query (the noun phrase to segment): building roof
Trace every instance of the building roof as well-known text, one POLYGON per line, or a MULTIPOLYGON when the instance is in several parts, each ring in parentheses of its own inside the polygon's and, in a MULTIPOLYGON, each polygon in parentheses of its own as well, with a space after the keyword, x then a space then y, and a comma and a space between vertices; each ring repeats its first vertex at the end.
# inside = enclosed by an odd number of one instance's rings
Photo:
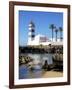
POLYGON ((45 35, 39 34, 37 35, 35 36, 37 37, 47 37, 45 35))
POLYGON ((29 23, 29 27, 35 27, 35 25, 32 21, 29 23))

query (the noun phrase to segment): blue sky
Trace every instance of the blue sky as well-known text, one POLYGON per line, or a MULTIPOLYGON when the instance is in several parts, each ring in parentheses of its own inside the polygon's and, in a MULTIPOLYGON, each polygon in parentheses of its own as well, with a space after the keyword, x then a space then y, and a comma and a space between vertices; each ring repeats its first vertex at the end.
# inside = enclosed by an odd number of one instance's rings
MULTIPOLYGON (((51 35, 51 29, 49 29, 50 24, 54 24, 57 28, 59 27, 63 27, 63 13, 58 12, 60 13, 52 12, 47 12, 33 11, 26 11, 22 10, 24 11, 20 10, 19 13, 19 26, 18 24, 19 28, 19 45, 24 46, 22 45, 26 45, 28 38, 28 30, 29 32, 28 28, 29 22, 32 20, 34 22, 35 26, 35 34, 38 35, 36 34, 41 34, 45 35, 49 38, 53 37, 51 35)), ((58 32, 58 36, 59 38, 59 34, 58 32)), ((55 35, 54 36, 55 38, 55 35)))

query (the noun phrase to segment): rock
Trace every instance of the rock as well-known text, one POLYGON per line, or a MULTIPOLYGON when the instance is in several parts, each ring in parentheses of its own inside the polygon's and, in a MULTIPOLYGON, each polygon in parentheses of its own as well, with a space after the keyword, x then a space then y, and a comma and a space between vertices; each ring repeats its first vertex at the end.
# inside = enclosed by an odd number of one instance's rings
POLYGON ((50 70, 50 65, 49 67, 48 63, 46 59, 45 62, 43 66, 41 67, 46 70, 50 70))

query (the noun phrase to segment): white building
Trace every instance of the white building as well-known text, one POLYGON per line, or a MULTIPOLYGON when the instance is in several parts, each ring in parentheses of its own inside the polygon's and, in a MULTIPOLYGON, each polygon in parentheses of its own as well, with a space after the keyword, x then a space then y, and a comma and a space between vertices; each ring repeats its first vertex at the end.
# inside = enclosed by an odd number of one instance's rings
POLYGON ((57 39, 57 42, 54 38, 53 41, 44 35, 38 34, 39 35, 35 35, 35 26, 33 22, 31 21, 29 24, 29 30, 28 37, 28 41, 27 45, 50 45, 48 44, 55 45, 63 45, 63 43, 64 42, 60 41, 60 39, 57 39))

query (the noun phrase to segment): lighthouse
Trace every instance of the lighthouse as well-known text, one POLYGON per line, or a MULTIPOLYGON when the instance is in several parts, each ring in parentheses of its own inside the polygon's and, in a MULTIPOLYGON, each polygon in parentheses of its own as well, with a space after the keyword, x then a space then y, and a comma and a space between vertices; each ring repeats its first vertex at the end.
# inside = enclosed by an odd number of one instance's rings
POLYGON ((63 45, 63 42, 58 40, 56 43, 56 41, 52 42, 48 37, 44 35, 39 33, 39 34, 36 35, 35 32, 35 25, 33 21, 31 21, 28 25, 28 40, 27 45, 31 46, 38 45, 45 45, 43 46, 47 45, 51 45, 49 44, 54 45, 63 45))
POLYGON ((29 46, 34 39, 35 37, 35 24, 31 21, 28 26, 29 31, 28 34, 28 44, 29 46))

